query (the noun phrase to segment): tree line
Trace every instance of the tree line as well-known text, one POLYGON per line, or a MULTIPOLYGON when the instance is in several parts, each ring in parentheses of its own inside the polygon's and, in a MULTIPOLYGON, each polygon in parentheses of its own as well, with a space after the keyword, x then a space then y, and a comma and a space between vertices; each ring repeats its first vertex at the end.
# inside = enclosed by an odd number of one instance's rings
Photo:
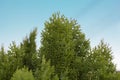
POLYGON ((60 15, 60 13, 54 13, 49 19, 49 20, 44 23, 44 28, 41 34, 41 45, 38 50, 37 48, 36 41, 37 32, 37 28, 30 32, 30 34, 24 38, 22 42, 18 43, 20 44, 18 45, 14 42, 11 43, 8 50, 6 51, 5 51, 3 46, 1 46, 0 53, 0 80, 120 80, 120 73, 116 71, 116 67, 113 63, 112 60, 113 58, 111 48, 108 44, 101 40, 99 44, 93 48, 91 48, 89 39, 86 39, 85 35, 81 30, 80 26, 77 22, 77 21, 73 19, 69 19, 63 15, 60 15))

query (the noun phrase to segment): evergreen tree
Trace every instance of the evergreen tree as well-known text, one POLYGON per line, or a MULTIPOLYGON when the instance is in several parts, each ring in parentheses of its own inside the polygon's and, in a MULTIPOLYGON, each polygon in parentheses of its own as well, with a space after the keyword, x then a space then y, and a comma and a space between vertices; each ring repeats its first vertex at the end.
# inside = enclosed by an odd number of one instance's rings
POLYGON ((61 15, 58 13, 54 14, 53 13, 52 17, 50 17, 49 21, 46 21, 45 24, 45 28, 42 33, 42 38, 40 52, 41 56, 44 55, 45 55, 45 57, 48 61, 50 58, 51 62, 51 65, 55 67, 55 71, 58 75, 60 79, 61 78, 65 70, 66 72, 67 68, 66 70, 67 67, 69 72, 70 71, 73 71, 70 68, 70 66, 72 62, 74 55, 75 55, 73 47, 74 46, 73 42, 72 38, 73 40, 72 31, 72 27, 74 24, 74 23, 63 16, 59 16, 61 15))
POLYGON ((81 32, 80 26, 77 22, 76 20, 66 18, 64 15, 61 15, 58 13, 52 15, 49 20, 45 22, 45 27, 42 33, 41 46, 39 50, 36 49, 36 42, 37 28, 36 28, 31 32, 29 36, 26 37, 21 44, 17 46, 15 42, 11 44, 10 44, 9 50, 5 51, 3 46, 2 48, 1 46, 0 53, 0 80, 51 80, 120 80, 120 73, 116 71, 115 66, 112 61, 112 52, 110 47, 102 41, 101 41, 99 45, 93 48, 90 47, 90 41, 85 38, 85 34, 81 32))
POLYGON ((23 68, 21 69, 17 69, 15 73, 14 73, 12 78, 10 79, 13 80, 35 80, 33 75, 32 72, 33 71, 28 71, 28 69, 27 68, 23 68))
POLYGON ((0 60, 1 58, 0 62, 1 66, 0 64, 0 76, 1 74, 0 80, 10 80, 11 77, 16 70, 18 68, 22 68, 23 67, 22 63, 21 54, 22 49, 21 51, 20 48, 17 46, 16 45, 14 41, 10 46, 8 51, 5 52, 3 46, 0 52, 0 60))
POLYGON ((89 50, 90 49, 89 40, 87 40, 85 39, 85 35, 81 32, 80 27, 81 26, 77 24, 76 20, 70 20, 63 16, 65 15, 62 15, 61 17, 59 13, 55 13, 57 14, 53 14, 51 18, 50 16, 49 22, 48 20, 45 24, 45 28, 42 33, 42 42, 41 40, 42 45, 40 49, 40 54, 42 55, 44 54, 47 60, 49 59, 51 60, 51 64, 55 66, 55 71, 59 76, 60 78, 66 70, 69 77, 69 79, 75 80, 80 78, 81 74, 83 73, 81 69, 81 65, 79 64, 84 64, 84 61, 85 57, 89 50), (79 60, 79 61, 76 60, 80 59, 79 60), (78 64, 80 65, 77 65, 78 64))
POLYGON ((8 73, 9 69, 8 70, 9 64, 7 58, 8 57, 4 50, 4 49, 3 45, 0 50, 0 80, 9 80, 9 76, 10 77, 8 74, 10 73, 8 73))
POLYGON ((37 63, 36 60, 37 60, 37 56, 36 45, 36 41, 35 43, 37 32, 37 28, 36 28, 30 33, 29 37, 26 37, 23 41, 23 43, 21 43, 21 50, 23 50, 23 54, 22 52, 23 56, 23 57, 22 61, 24 66, 28 67, 29 70, 35 71, 37 63))
POLYGON ((36 70, 35 75, 36 80, 59 80, 58 76, 55 74, 54 73, 54 67, 52 66, 50 66, 50 61, 46 62, 44 55, 42 58, 42 62, 39 68, 36 70))
POLYGON ((23 67, 22 60, 21 56, 23 55, 21 55, 22 51, 19 47, 18 45, 17 47, 15 42, 12 42, 12 44, 10 44, 9 51, 8 49, 7 54, 8 58, 7 58, 9 66, 7 68, 9 69, 8 76, 10 76, 9 79, 10 80, 11 77, 16 70, 18 67, 18 69, 23 67))
POLYGON ((81 31, 80 26, 77 22, 76 20, 72 20, 71 23, 73 24, 72 29, 72 33, 73 39, 72 39, 74 43, 74 49, 75 55, 72 65, 71 64, 72 70, 74 68, 74 70, 71 71, 74 73, 71 75, 75 74, 76 75, 76 79, 79 80, 81 80, 83 75, 85 72, 84 73, 85 69, 85 65, 86 67, 85 63, 86 65, 85 61, 87 58, 88 53, 89 55, 90 48, 90 44, 89 39, 88 41, 85 37, 85 34, 81 31))
POLYGON ((115 80, 115 76, 116 72, 115 66, 112 61, 112 55, 111 48, 106 44, 102 41, 101 41, 99 45, 97 47, 93 48, 93 51, 92 49, 90 56, 86 59, 88 59, 88 63, 89 64, 85 65, 89 67, 85 69, 89 69, 88 70, 87 74, 88 78, 92 78, 94 80, 115 80))

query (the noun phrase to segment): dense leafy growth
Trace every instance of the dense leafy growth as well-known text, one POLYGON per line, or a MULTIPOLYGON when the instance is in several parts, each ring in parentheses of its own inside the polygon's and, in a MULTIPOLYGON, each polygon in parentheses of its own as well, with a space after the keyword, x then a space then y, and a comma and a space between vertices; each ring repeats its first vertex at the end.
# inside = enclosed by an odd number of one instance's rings
POLYGON ((29 36, 26 36, 22 42, 18 45, 14 42, 9 46, 9 50, 5 51, 3 46, 1 47, 0 52, 0 80, 120 80, 120 73, 116 71, 116 67, 112 62, 112 55, 111 48, 102 40, 99 45, 94 47, 95 48, 91 48, 89 40, 85 38, 85 34, 81 32, 80 26, 77 22, 76 20, 66 18, 64 15, 61 15, 58 13, 51 15, 53 16, 49 18, 49 20, 45 22, 45 27, 41 34, 41 45, 39 49, 36 48, 36 42, 37 30, 36 28, 31 32, 29 36))
POLYGON ((19 70, 15 70, 17 71, 14 73, 12 78, 10 79, 13 80, 35 80, 33 75, 31 71, 27 71, 29 70, 27 68, 23 68, 19 70))

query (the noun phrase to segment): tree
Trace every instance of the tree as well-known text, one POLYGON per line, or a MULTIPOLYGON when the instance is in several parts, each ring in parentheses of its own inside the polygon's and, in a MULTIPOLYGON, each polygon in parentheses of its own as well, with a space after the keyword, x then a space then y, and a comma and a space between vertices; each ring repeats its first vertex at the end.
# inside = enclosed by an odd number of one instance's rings
POLYGON ((33 71, 28 71, 28 69, 27 68, 23 68, 21 69, 17 69, 15 73, 14 73, 12 78, 10 79, 13 80, 35 80, 33 75, 32 72, 33 71))
POLYGON ((10 44, 9 49, 9 51, 8 49, 6 56, 7 54, 8 58, 7 56, 8 64, 7 68, 9 72, 7 72, 7 76, 8 76, 10 77, 6 77, 10 79, 7 80, 10 80, 11 77, 18 67, 18 69, 19 69, 23 67, 22 58, 22 53, 21 55, 22 51, 19 46, 17 46, 15 42, 12 42, 12 44, 10 44))
POLYGON ((39 68, 37 69, 36 70, 35 75, 35 79, 38 80, 59 80, 58 76, 56 75, 58 74, 54 74, 54 66, 50 66, 50 61, 47 62, 44 56, 42 58, 42 62, 39 68))
POLYGON ((50 60, 49 59, 51 60, 51 65, 55 67, 55 71, 58 75, 60 79, 61 78, 63 73, 64 73, 64 70, 65 72, 67 67, 69 70, 67 71, 71 71, 69 68, 73 59, 73 58, 75 54, 74 55, 73 44, 74 46, 73 42, 72 38, 73 40, 72 31, 72 27, 74 24, 66 18, 64 16, 60 16, 60 14, 58 13, 55 14, 53 14, 52 17, 50 17, 49 21, 46 21, 45 24, 45 28, 42 33, 42 38, 40 52, 41 56, 44 55, 45 55, 46 60, 50 60))
POLYGON ((115 80, 115 76, 116 72, 115 66, 112 62, 112 57, 111 53, 112 55, 111 48, 109 46, 102 41, 101 41, 99 45, 96 47, 92 49, 90 56, 88 56, 87 61, 88 59, 87 63, 89 63, 85 66, 88 66, 88 71, 86 76, 89 76, 85 78, 89 78, 86 80, 90 80, 89 79, 91 76, 92 80, 115 80))
POLYGON ((18 67, 18 69, 23 67, 22 58, 23 54, 22 56, 23 51, 21 50, 20 46, 17 46, 15 42, 12 42, 12 44, 10 44, 8 52, 7 50, 8 60, 11 62, 9 62, 11 65, 12 70, 15 71, 18 67))
POLYGON ((78 80, 82 80, 83 78, 82 77, 84 74, 86 70, 85 67, 86 69, 86 63, 85 62, 87 58, 87 54, 88 56, 90 51, 91 46, 90 48, 90 43, 88 39, 86 39, 85 35, 81 30, 80 26, 77 22, 76 20, 72 20, 71 23, 73 24, 72 29, 72 33, 73 39, 72 39, 74 43, 74 49, 75 55, 72 65, 71 64, 72 69, 75 69, 71 71, 74 73, 71 75, 75 74, 77 79, 78 80))
POLYGON ((4 52, 4 47, 2 46, 0 50, 0 80, 8 80, 10 76, 7 74, 9 74, 8 70, 9 72, 8 66, 9 68, 9 64, 7 59, 8 55, 7 57, 5 50, 4 52))
POLYGON ((37 61, 37 56, 36 45, 36 41, 35 43, 37 32, 37 28, 36 28, 30 33, 29 37, 26 37, 23 41, 23 43, 21 43, 21 50, 23 50, 22 56, 23 55, 22 61, 24 66, 28 67, 29 70, 35 71, 37 63, 36 59, 37 61))
POLYGON ((32 70, 34 72, 37 66, 36 67, 37 63, 37 58, 36 43, 35 41, 36 37, 37 29, 35 28, 30 34, 29 38, 27 37, 24 39, 20 46, 16 46, 15 42, 12 42, 12 45, 11 43, 8 51, 6 51, 7 53, 4 52, 4 48, 2 46, 0 53, 1 61, 0 59, 1 63, 0 73, 1 77, 0 77, 1 79, 0 80, 10 80, 11 77, 18 67, 18 69, 19 69, 25 66, 26 66, 30 69, 28 70, 32 70))
POLYGON ((81 70, 80 65, 75 64, 77 63, 79 64, 84 63, 84 61, 85 57, 88 52, 89 48, 90 50, 89 40, 85 39, 85 35, 81 32, 80 27, 81 26, 77 24, 76 20, 70 19, 72 20, 67 19, 63 14, 61 17, 59 13, 55 13, 57 14, 53 14, 52 17, 50 17, 49 21, 46 21, 45 24, 45 28, 42 33, 42 38, 41 42, 42 46, 41 45, 40 51, 41 57, 44 53, 46 59, 48 60, 49 58, 51 61, 51 65, 54 65, 55 67, 55 71, 61 79, 62 74, 63 76, 64 71, 68 72, 67 74, 69 75, 66 75, 70 77, 68 78, 73 80, 78 79, 79 79, 81 74, 82 74, 81 70), (75 61, 79 59, 81 61, 75 61))
POLYGON ((18 67, 18 69, 23 67, 22 62, 21 56, 22 50, 17 46, 16 46, 15 42, 11 42, 13 43, 11 45, 10 43, 9 50, 5 52, 3 47, 1 48, 0 55, 0 60, 1 58, 0 63, 0 76, 1 74, 0 80, 10 80, 11 77, 16 70, 18 67))
POLYGON ((91 48, 89 40, 87 39, 86 38, 84 33, 82 33, 80 26, 77 22, 77 21, 73 19, 69 19, 59 13, 56 13, 52 15, 49 20, 45 22, 45 27, 43 31, 42 30, 41 42, 41 46, 38 51, 36 48, 36 42, 37 28, 36 28, 27 36, 25 38, 19 45, 16 45, 14 41, 6 52, 3 47, 1 47, 0 52, 0 80, 24 80, 28 79, 30 80, 34 80, 34 76, 36 80, 119 80, 120 78, 120 73, 116 71, 115 66, 112 62, 112 52, 110 47, 103 41, 101 41, 99 45, 98 45, 93 48, 91 48))

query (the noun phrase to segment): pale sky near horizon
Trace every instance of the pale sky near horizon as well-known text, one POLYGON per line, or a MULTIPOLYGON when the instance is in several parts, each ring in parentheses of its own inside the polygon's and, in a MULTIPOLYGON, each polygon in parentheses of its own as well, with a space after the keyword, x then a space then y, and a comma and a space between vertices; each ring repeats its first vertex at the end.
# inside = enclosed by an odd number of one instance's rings
POLYGON ((0 46, 3 45, 4 45, 7 50, 9 45, 12 41, 16 41, 16 43, 17 43, 21 42, 26 35, 28 35, 31 30, 35 27, 39 28, 38 29, 38 33, 37 40, 38 45, 40 45, 39 40, 40 42, 40 32, 43 30, 44 26, 44 22, 55 12, 59 12, 69 18, 73 18, 76 19, 81 26, 82 31, 86 34, 87 39, 90 39, 91 43, 91 46, 93 46, 97 45, 100 41, 102 38, 106 42, 112 47, 113 55, 114 58, 113 61, 116 65, 117 66, 117 70, 120 70, 120 0, 0 0, 0 46))

